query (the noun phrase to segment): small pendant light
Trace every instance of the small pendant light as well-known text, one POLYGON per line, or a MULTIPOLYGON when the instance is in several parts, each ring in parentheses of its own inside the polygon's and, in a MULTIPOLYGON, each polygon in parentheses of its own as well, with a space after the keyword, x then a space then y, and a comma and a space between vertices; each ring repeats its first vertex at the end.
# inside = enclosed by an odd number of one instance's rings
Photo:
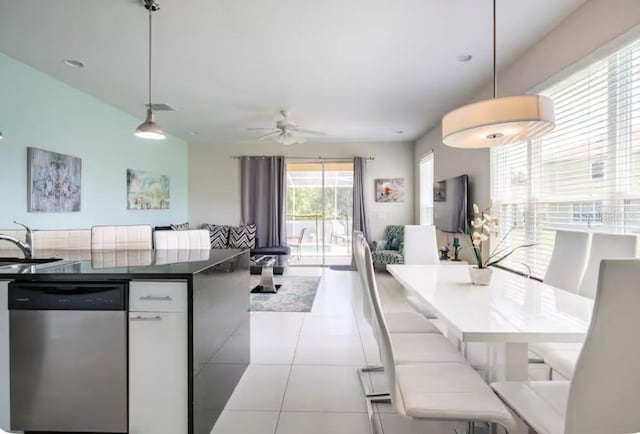
POLYGON ((546 96, 531 94, 497 98, 496 33, 496 0, 493 0, 493 98, 464 106, 450 112, 442 118, 442 141, 448 146, 460 148, 483 148, 525 141, 542 135, 552 130, 555 126, 553 101, 546 96))
POLYGON ((136 128, 135 135, 140 138, 156 140, 161 140, 167 138, 161 127, 155 122, 155 120, 152 108, 152 13, 160 9, 159 5, 157 1, 153 0, 142 0, 144 6, 148 11, 149 26, 148 45, 148 104, 147 113, 145 121, 136 128))

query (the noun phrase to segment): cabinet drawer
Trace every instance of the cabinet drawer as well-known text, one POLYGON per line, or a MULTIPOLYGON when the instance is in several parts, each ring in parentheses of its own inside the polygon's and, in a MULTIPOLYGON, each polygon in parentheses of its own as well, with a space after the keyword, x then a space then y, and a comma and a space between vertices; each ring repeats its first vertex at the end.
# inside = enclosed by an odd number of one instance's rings
POLYGON ((134 312, 187 312, 187 286, 186 282, 172 282, 152 281, 144 282, 134 281, 130 283, 129 304, 129 311, 134 312))

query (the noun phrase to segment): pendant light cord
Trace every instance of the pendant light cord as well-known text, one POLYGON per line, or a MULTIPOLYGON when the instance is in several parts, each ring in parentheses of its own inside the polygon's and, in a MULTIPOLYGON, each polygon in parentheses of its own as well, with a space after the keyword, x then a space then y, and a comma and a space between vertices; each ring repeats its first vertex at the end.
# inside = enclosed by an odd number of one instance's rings
POLYGON ((150 112, 151 110, 151 47, 152 42, 151 24, 152 26, 151 11, 152 8, 150 4, 149 7, 149 59, 149 106, 148 108, 150 112))
POLYGON ((496 0, 493 0, 493 99, 497 98, 497 61, 496 59, 497 55, 497 45, 496 40, 497 42, 496 31, 496 0))

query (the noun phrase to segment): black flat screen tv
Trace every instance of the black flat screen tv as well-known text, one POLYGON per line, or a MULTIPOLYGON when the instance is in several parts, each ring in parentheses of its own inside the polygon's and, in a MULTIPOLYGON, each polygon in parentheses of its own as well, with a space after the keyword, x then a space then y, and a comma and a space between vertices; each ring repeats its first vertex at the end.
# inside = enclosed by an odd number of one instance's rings
POLYGON ((437 229, 444 232, 453 233, 458 233, 462 232, 466 233, 469 222, 468 181, 468 175, 462 175, 456 177, 447 179, 437 182, 434 186, 434 196, 433 200, 434 212, 434 224, 437 229))

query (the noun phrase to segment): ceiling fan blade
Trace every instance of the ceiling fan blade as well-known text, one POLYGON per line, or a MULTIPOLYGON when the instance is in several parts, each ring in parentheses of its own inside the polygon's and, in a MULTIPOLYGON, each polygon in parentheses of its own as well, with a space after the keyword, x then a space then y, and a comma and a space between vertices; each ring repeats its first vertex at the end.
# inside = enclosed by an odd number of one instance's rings
POLYGON ((328 135, 324 132, 295 127, 291 127, 292 130, 302 134, 320 136, 325 136, 328 135))
POLYGON ((246 128, 247 131, 270 131, 274 130, 274 128, 246 128))
POLYGON ((280 135, 282 131, 278 130, 273 130, 257 138, 257 140, 262 140, 276 135, 280 135))

